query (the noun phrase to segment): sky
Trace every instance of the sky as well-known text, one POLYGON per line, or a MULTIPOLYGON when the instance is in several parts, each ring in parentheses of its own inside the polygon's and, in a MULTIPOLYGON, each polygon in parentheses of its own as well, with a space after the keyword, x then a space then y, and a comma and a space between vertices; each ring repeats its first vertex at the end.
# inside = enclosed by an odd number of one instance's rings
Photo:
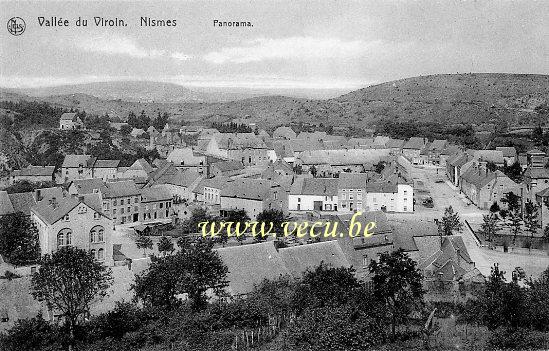
POLYGON ((444 73, 493 72, 549 74, 549 1, 457 1, 396 1, 304 0, 282 1, 153 1, 0 1, 0 87, 26 88, 116 80, 145 80, 169 82, 192 87, 286 89, 354 89, 386 81, 421 75, 444 73), (16 16, 25 19, 26 31, 18 37, 8 33, 7 20, 16 16), (69 20, 70 27, 40 27, 38 19, 41 15, 46 18, 54 16, 69 20), (126 27, 95 27, 93 16, 124 19, 126 27), (175 27, 140 27, 140 17, 177 21, 175 27), (216 19, 220 21, 244 21, 253 23, 253 27, 213 27, 216 19), (88 20, 88 27, 75 27, 75 21, 80 17, 88 20))

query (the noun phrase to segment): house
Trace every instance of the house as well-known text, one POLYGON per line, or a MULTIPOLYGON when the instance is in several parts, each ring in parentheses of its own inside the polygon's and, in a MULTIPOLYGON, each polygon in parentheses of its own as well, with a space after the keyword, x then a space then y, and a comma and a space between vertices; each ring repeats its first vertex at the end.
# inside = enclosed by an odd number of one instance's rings
POLYGON ((130 167, 123 168, 119 167, 118 172, 116 178, 148 178, 150 174, 154 171, 153 167, 143 158, 140 158, 133 163, 130 167))
POLYGON ((99 190, 101 195, 103 212, 104 212, 111 217, 114 225, 137 222, 139 221, 141 188, 140 190, 132 179, 131 180, 123 181, 108 182, 104 183, 105 187, 99 190))
POLYGON ((273 209, 280 210, 287 214, 288 210, 288 193, 278 184, 268 180, 244 178, 230 179, 221 191, 220 205, 221 211, 221 215, 224 216, 228 210, 244 210, 251 219, 255 219, 259 213, 265 210, 273 209))
POLYGON ((426 138, 418 137, 411 137, 404 145, 402 149, 403 155, 414 164, 418 164, 421 150, 423 150, 427 142, 426 138))
POLYGON ((439 248, 429 257, 418 264, 418 268, 422 272, 424 289, 429 293, 434 294, 439 294, 448 296, 455 300, 465 296, 469 292, 475 291, 478 287, 482 286, 485 281, 484 277, 476 267, 469 255, 466 247, 461 236, 447 236, 440 239, 439 248))
POLYGON ((55 181, 55 166, 29 166, 20 170, 14 170, 11 175, 11 183, 13 183, 25 180, 31 182, 51 182, 55 181))
POLYGON ((20 212, 28 216, 32 213, 30 211, 33 206, 42 201, 48 201, 52 198, 62 198, 64 195, 63 189, 59 187, 52 187, 50 188, 41 188, 34 191, 21 193, 15 193, 9 194, 5 191, 0 191, 0 217, 4 215, 20 212))
POLYGON ((402 154, 402 150, 406 142, 405 140, 395 139, 392 139, 392 138, 387 141, 385 145, 390 151, 392 155, 398 155, 402 154))
POLYGON ((93 178, 93 166, 96 160, 95 158, 89 155, 78 155, 70 154, 65 156, 63 163, 61 167, 61 176, 64 182, 66 182, 78 179, 86 179, 93 178))
POLYGON ((289 211, 338 211, 338 184, 339 180, 336 178, 311 178, 299 176, 292 185, 288 197, 288 207, 289 211))
POLYGON ((271 160, 272 156, 269 151, 263 140, 259 138, 253 133, 223 133, 212 136, 215 138, 222 157, 240 161, 246 166, 265 165, 271 160))
POLYGON ((301 278, 306 271, 313 270, 321 264, 321 263, 334 268, 350 268, 351 264, 348 259, 340 244, 337 240, 331 240, 322 242, 280 248, 278 252, 281 257, 284 264, 290 275, 296 278, 301 278))
POLYGON ((171 220, 173 199, 172 194, 167 190, 159 188, 144 188, 141 193, 140 202, 141 204, 139 218, 144 222, 148 221, 171 220))
POLYGON ((501 199, 511 192, 520 196, 521 190, 521 186, 513 181, 502 172, 498 170, 494 172, 487 170, 483 164, 475 164, 466 171, 460 178, 460 190, 470 199, 473 204, 482 209, 489 209, 494 202, 502 206, 501 199))
POLYGON ((470 158, 466 153, 462 152, 458 152, 448 158, 446 162, 446 173, 449 179, 454 186, 458 186, 460 181, 461 167, 468 162, 470 158))
POLYGON ((494 164, 498 167, 503 167, 505 163, 504 157, 503 156, 503 152, 499 150, 477 150, 473 151, 473 157, 477 160, 481 162, 489 163, 494 164))
POLYGON ((295 164, 302 167, 304 172, 310 172, 312 168, 316 170, 316 174, 324 177, 345 172, 351 172, 358 173, 367 171, 372 165, 377 163, 382 160, 386 159, 390 154, 389 149, 353 149, 343 150, 339 149, 337 150, 319 150, 307 151, 299 153, 295 160, 295 164))
POLYGON ((274 162, 269 164, 265 170, 261 173, 261 178, 266 179, 275 175, 275 174, 283 176, 293 176, 295 173, 291 165, 282 159, 278 159, 274 162))
POLYGON ((185 135, 190 135, 192 136, 197 135, 200 133, 203 128, 202 126, 184 126, 180 128, 180 134, 185 135))
POLYGON ((221 205, 221 191, 226 185, 228 181, 228 177, 218 176, 216 177, 203 179, 196 185, 192 191, 194 195, 194 200, 207 204, 212 205, 221 205))
POLYGON ((131 132, 130 133, 131 136, 135 138, 141 137, 143 135, 147 133, 142 129, 140 128, 133 128, 131 132))
POLYGON ((149 182, 149 186, 153 188, 160 188, 172 194, 173 199, 177 201, 184 200, 192 200, 194 197, 192 191, 195 187, 203 178, 195 169, 185 169, 171 168, 171 171, 165 173, 151 182, 149 182))
POLYGON ((196 170, 199 174, 205 174, 207 169, 206 156, 202 154, 194 152, 189 146, 185 148, 178 148, 169 153, 167 157, 167 161, 173 163, 176 167, 181 168, 185 168, 187 169, 192 168, 196 170))
POLYGON ((280 139, 291 140, 296 139, 296 134, 290 127, 284 126, 279 126, 273 133, 273 139, 280 139))
POLYGON ((210 169, 209 176, 213 177, 218 176, 227 176, 227 177, 236 175, 241 173, 245 168, 241 161, 233 160, 229 160, 227 161, 222 161, 213 163, 210 165, 210 169))
POLYGON ((102 179, 105 181, 117 178, 117 174, 119 165, 121 160, 96 160, 93 165, 92 174, 92 178, 97 178, 102 179))
POLYGON ((363 202, 365 199, 366 185, 370 179, 370 175, 363 173, 341 173, 338 179, 338 210, 342 212, 348 212, 361 211, 363 208, 363 202))
POLYGON ((445 162, 441 161, 441 156, 448 147, 449 145, 448 141, 444 139, 436 139, 431 143, 427 149, 428 160, 428 164, 436 165, 440 165, 445 162))
POLYGON ((536 149, 527 152, 527 167, 523 177, 523 182, 525 190, 523 197, 523 203, 528 199, 532 201, 536 201, 536 194, 549 187, 549 170, 545 166, 547 162, 547 157, 545 153, 536 149))
POLYGON ((508 166, 514 165, 513 164, 518 161, 518 157, 516 149, 513 147, 496 147, 496 150, 502 152, 505 164, 508 166))
POLYGON ((49 254, 65 246, 73 246, 90 252, 97 260, 109 265, 113 265, 112 250, 112 231, 113 225, 112 221, 102 210, 100 196, 95 194, 84 196, 73 196, 61 198, 53 198, 48 201, 42 201, 31 208, 31 219, 38 229, 41 253, 49 254))
MULTIPOLYGON (((414 210, 413 198, 414 192, 413 186, 401 177, 395 176, 391 181, 383 180, 367 183, 365 190, 365 197, 362 202, 362 210, 369 211, 398 212, 402 213, 413 212, 414 210)), ((360 209, 360 204, 357 198, 357 209, 360 209)))
POLYGON ((67 130, 84 129, 84 124, 81 119, 77 115, 77 113, 63 113, 60 118, 59 127, 60 130, 67 130))

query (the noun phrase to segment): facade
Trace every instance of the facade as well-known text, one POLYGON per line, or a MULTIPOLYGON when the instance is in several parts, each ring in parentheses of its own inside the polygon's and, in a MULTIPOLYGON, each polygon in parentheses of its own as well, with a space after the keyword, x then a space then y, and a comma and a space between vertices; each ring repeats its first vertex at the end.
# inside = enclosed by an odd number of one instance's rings
POLYGON ((59 129, 62 130, 67 130, 84 129, 84 125, 82 121, 77 115, 77 113, 63 113, 60 119, 59 125, 59 129))
POLYGON ((212 163, 210 167, 209 177, 221 176, 225 176, 230 177, 241 173, 245 168, 241 161, 233 160, 223 161, 212 163))
POLYGON ((426 138, 416 137, 411 137, 404 145, 402 151, 404 156, 414 164, 418 164, 419 162, 421 150, 423 150, 427 142, 426 138))
POLYGON ((12 184, 16 182, 25 180, 31 182, 53 182, 55 179, 55 166, 29 166, 20 170, 14 170, 11 175, 11 182, 12 184))
POLYGON ((140 198, 141 206, 139 217, 142 222, 162 220, 171 220, 172 216, 172 203, 173 205, 172 195, 167 191, 157 188, 143 188, 140 198))
POLYGON ((117 225, 121 224, 138 222, 140 219, 140 210, 141 190, 136 185, 134 181, 119 181, 115 182, 109 182, 105 183, 105 188, 101 190, 103 211, 112 218, 113 224, 117 225))
POLYGON ((489 209, 493 203, 498 203, 501 207, 502 203, 501 200, 507 193, 512 192, 517 195, 521 195, 521 186, 513 181, 499 170, 495 172, 488 171, 482 164, 476 164, 468 169, 461 177, 460 186, 460 190, 478 207, 482 209, 489 209))
POLYGON ((288 207, 289 211, 338 211, 338 184, 339 180, 336 178, 316 178, 298 177, 292 185, 288 197, 288 207))
POLYGON ((288 193, 278 184, 271 181, 260 179, 254 179, 242 178, 228 181, 225 187, 221 191, 220 205, 222 217, 227 210, 244 210, 251 219, 255 219, 259 213, 265 210, 276 209, 288 214, 288 193))
POLYGON ((66 155, 62 165, 61 172, 61 177, 64 182, 80 179, 88 179, 93 178, 93 165, 95 162, 95 158, 89 155, 76 155, 72 154, 70 155, 66 155))
POLYGON ((118 168, 120 160, 96 160, 93 166, 92 174, 92 178, 96 178, 101 179, 105 181, 117 178, 118 168))
POLYGON ((361 211, 364 207, 364 203, 366 191, 366 185, 369 181, 369 175, 362 173, 341 173, 338 182, 338 210, 342 212, 350 212, 361 211))
POLYGON ((206 156, 195 152, 189 147, 186 148, 182 148, 174 149, 167 157, 167 161, 173 163, 176 167, 181 168, 193 168, 202 175, 206 172, 207 168, 206 156))
POLYGON ((496 150, 502 152, 504 160, 507 166, 511 166, 512 165, 516 162, 518 161, 518 156, 515 148, 513 147, 496 147, 496 150))
POLYGON ((43 201, 31 209, 31 219, 35 224, 39 232, 40 246, 42 254, 50 254, 64 246, 73 246, 91 252, 97 260, 109 265, 113 265, 112 250, 112 232, 113 224, 111 219, 102 211, 99 195, 90 195, 88 196, 74 196, 57 199, 53 198, 47 202, 43 201))

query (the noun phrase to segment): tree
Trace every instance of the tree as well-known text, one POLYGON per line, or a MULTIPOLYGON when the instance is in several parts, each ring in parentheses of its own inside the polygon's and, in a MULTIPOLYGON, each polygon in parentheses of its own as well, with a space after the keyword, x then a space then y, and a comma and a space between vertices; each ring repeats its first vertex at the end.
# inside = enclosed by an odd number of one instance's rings
POLYGON ((438 222, 439 230, 440 234, 448 236, 453 235, 454 231, 461 232, 463 225, 460 220, 459 214, 453 210, 452 206, 448 206, 445 210, 443 218, 438 222))
POLYGON ((14 326, 10 329, 7 332, 4 336, 0 336, 0 349, 7 351, 18 351, 22 350, 31 351, 39 351, 49 349, 48 346, 56 343, 58 336, 58 331, 56 327, 44 320, 41 314, 36 315, 38 316, 28 319, 20 319, 16 321, 14 326))
POLYGON ((157 245, 158 247, 159 252, 165 256, 167 255, 165 254, 172 253, 174 250, 174 245, 172 241, 167 237, 163 235, 157 245))
POLYGON ((143 234, 139 234, 138 239, 137 237, 136 244, 138 249, 143 249, 143 256, 146 256, 146 249, 151 249, 153 248, 153 244, 152 239, 148 236, 143 234))
MULTIPOLYGON (((283 211, 275 209, 268 209, 259 213, 256 219, 257 222, 261 223, 265 223, 266 227, 269 228, 271 222, 273 225, 273 232, 277 235, 283 233, 283 223, 289 220, 284 214, 283 211)), ((255 236, 255 240, 260 241, 267 239, 259 236, 255 236)))
POLYGON ((539 218, 538 206, 528 199, 525 205, 524 218, 524 223, 527 231, 530 233, 531 239, 533 239, 535 235, 542 226, 539 222, 539 218))
POLYGON ((506 220, 510 228, 513 235, 513 239, 512 243, 515 244, 517 235, 521 232, 521 226, 523 222, 522 217, 520 211, 520 197, 512 192, 508 192, 505 196, 501 201, 507 205, 507 210, 502 210, 500 213, 506 220))
POLYGON ((31 284, 33 297, 40 301, 44 301, 49 309, 63 316, 69 332, 70 345, 74 344, 74 333, 80 319, 89 313, 90 306, 93 301, 103 299, 107 294, 107 290, 112 283, 111 271, 101 263, 95 260, 91 254, 83 250, 70 246, 66 246, 51 254, 47 254, 42 257, 38 271, 32 277, 31 284))
POLYGON ((375 296, 386 306, 388 312, 391 328, 391 333, 393 340, 395 337, 396 326, 404 320, 405 320, 411 311, 418 309, 422 302, 424 292, 422 289, 422 277, 416 262, 411 259, 402 249, 398 250, 390 253, 382 253, 378 262, 374 260, 369 264, 369 271, 373 275, 372 280, 374 287, 375 296))
POLYGON ((37 182, 31 182, 27 180, 22 180, 16 182, 9 186, 4 189, 8 194, 18 193, 33 192, 37 189, 44 188, 54 187, 57 185, 53 181, 37 182))
POLYGON ((120 133, 125 136, 129 135, 131 133, 132 129, 133 128, 129 125, 125 125, 127 124, 120 126, 120 133))
POLYGON ((211 289, 220 296, 226 284, 225 278, 227 273, 227 269, 217 252, 212 250, 214 244, 209 240, 200 240, 184 251, 179 251, 173 255, 153 260, 148 270, 136 276, 132 288, 135 292, 136 298, 142 301, 145 305, 166 308, 171 308, 179 304, 176 294, 187 294, 191 301, 191 306, 196 310, 202 309, 207 304, 208 298, 205 292, 211 289))
POLYGON ((424 292, 421 286, 421 282, 422 278, 416 262, 409 257, 402 249, 389 253, 382 253, 378 261, 371 261, 369 268, 370 273, 373 274, 372 281, 374 285, 374 292, 376 297, 387 307, 391 328, 391 333, 393 340, 395 337, 395 331, 398 324, 405 320, 411 311, 418 309, 422 302, 424 292))
POLYGON ((39 234, 37 228, 27 215, 18 212, 2 216, 0 223, 0 254, 8 262, 15 265, 21 265, 39 260, 40 256, 39 234))
MULTIPOLYGON (((232 222, 232 232, 235 233, 236 226, 239 225, 242 231, 245 227, 246 223, 250 221, 250 219, 245 210, 229 210, 227 214, 223 221, 224 222, 232 222)), ((243 233, 242 235, 236 236, 237 241, 242 244, 246 237, 243 233)))
POLYGON ((547 225, 544 229, 544 231, 543 236, 546 241, 549 241, 549 225, 547 225))
POLYGON ((486 169, 491 172, 495 172, 497 170, 497 166, 494 162, 488 161, 486 165, 486 169))
POLYGON ((152 124, 158 131, 161 131, 168 122, 169 118, 169 114, 166 112, 165 111, 162 115, 159 111, 158 114, 152 124))
POLYGON ((499 213, 501 209, 498 203, 496 202, 494 202, 491 206, 489 210, 491 214, 492 213, 496 213, 495 214, 499 213))
POLYGON ((386 165, 387 164, 383 161, 379 161, 376 165, 375 163, 375 172, 381 174, 384 169, 386 165))
POLYGON ((518 183, 522 182, 522 175, 523 171, 521 166, 518 162, 514 162, 512 165, 508 166, 504 166, 503 171, 509 178, 518 183))
POLYGON ((309 169, 309 171, 313 177, 316 177, 317 173, 317 169, 316 169, 315 165, 311 165, 309 169))
POLYGON ((500 221, 498 215, 495 213, 491 213, 487 215, 483 215, 483 223, 480 231, 484 236, 487 241, 491 242, 497 235, 499 231, 501 231, 500 221))
POLYGON ((547 331, 549 330, 549 304, 546 302, 549 301, 549 269, 546 269, 540 276, 538 279, 530 279, 526 281, 528 287, 527 294, 528 311, 527 313, 529 321, 536 330, 547 331))

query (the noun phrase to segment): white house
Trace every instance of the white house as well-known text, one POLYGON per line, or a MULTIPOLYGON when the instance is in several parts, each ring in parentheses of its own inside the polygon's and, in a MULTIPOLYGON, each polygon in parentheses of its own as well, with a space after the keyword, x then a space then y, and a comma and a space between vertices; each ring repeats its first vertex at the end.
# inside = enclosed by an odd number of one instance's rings
POLYGON ((300 177, 292 184, 288 198, 288 207, 289 211, 338 211, 338 178, 316 178, 300 177))
POLYGON ((82 121, 77 115, 77 113, 63 113, 61 116, 59 124, 59 129, 61 130, 65 130, 84 129, 84 125, 82 121))

